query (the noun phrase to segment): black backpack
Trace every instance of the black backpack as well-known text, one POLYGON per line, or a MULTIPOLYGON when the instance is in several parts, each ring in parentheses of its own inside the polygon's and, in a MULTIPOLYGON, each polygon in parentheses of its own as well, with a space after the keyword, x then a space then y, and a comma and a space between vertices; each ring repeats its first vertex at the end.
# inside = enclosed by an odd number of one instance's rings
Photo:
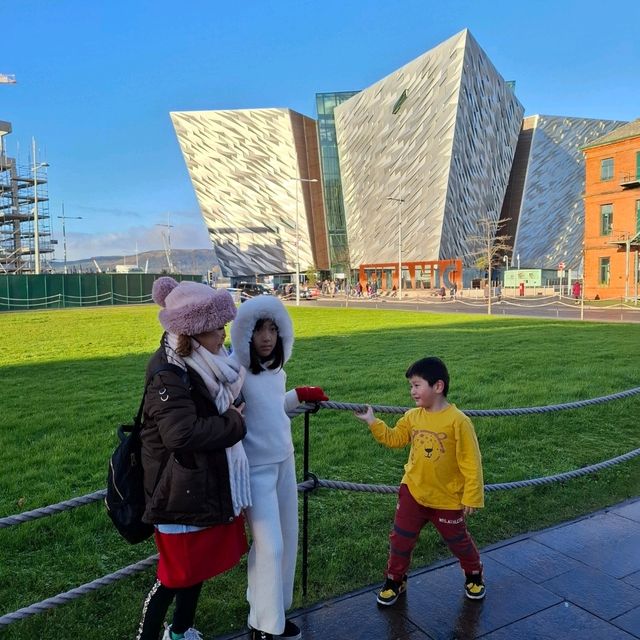
POLYGON ((139 543, 149 538, 154 533, 154 526, 142 521, 145 508, 144 474, 141 459, 141 442, 142 416, 146 389, 156 374, 162 371, 173 371, 180 375, 188 387, 188 373, 176 365, 169 364, 154 372, 149 378, 146 383, 139 409, 132 425, 120 425, 117 431, 119 443, 110 458, 107 479, 107 490, 105 501, 107 512, 118 532, 131 544, 139 543))

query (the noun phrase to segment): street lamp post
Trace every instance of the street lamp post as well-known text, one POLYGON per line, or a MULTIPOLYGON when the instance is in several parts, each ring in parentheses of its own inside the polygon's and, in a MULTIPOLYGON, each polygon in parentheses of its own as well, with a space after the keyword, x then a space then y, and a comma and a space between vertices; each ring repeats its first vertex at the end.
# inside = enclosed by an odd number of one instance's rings
POLYGON ((404 198, 387 197, 387 200, 393 201, 399 203, 398 214, 398 299, 402 300, 402 225, 402 206, 405 201, 404 198))
POLYGON ((64 263, 64 274, 67 274, 67 249, 66 236, 65 219, 84 219, 80 216, 65 216, 64 203, 62 205, 62 215, 57 217, 62 220, 63 245, 64 263))
POLYGON ((302 182, 307 183, 317 183, 318 179, 292 178, 292 180, 296 182, 296 211, 295 228, 296 250, 296 306, 299 306, 300 302, 300 294, 299 290, 300 286, 300 270, 299 247, 299 206, 298 187, 298 183, 302 182))
POLYGON ((47 162, 37 164, 36 159, 36 147, 35 138, 32 138, 33 164, 32 170, 33 174, 34 202, 34 250, 35 274, 41 274, 40 256, 39 235, 38 193, 38 188, 37 172, 39 168, 49 167, 47 162))

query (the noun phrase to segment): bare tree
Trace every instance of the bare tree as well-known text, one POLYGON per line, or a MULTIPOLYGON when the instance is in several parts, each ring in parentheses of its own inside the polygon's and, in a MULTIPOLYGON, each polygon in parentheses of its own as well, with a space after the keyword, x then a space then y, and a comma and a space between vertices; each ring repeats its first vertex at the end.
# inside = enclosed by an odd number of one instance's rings
POLYGON ((502 260, 503 256, 512 250, 511 236, 499 233, 510 218, 497 220, 486 217, 479 219, 477 225, 478 230, 476 235, 469 236, 469 243, 472 249, 469 255, 475 259, 475 266, 480 269, 487 269, 489 293, 488 298, 488 314, 491 314, 491 296, 492 268, 502 260))

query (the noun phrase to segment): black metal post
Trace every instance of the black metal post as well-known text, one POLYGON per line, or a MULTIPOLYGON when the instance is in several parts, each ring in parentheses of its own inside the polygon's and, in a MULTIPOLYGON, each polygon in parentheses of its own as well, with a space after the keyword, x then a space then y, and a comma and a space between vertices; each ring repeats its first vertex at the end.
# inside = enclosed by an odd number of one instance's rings
MULTIPOLYGON (((309 490, 305 489, 303 493, 303 524, 302 557, 302 589, 303 599, 306 599, 307 593, 308 561, 308 498, 309 490)), ((303 478, 306 482, 309 478, 309 417, 310 413, 307 411, 304 415, 304 437, 303 460, 303 478)))

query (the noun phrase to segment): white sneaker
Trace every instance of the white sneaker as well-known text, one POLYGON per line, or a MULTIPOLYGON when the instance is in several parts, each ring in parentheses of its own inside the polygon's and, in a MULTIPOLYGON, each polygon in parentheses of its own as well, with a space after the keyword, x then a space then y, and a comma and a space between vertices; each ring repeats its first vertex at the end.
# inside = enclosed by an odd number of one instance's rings
MULTIPOLYGON (((189 628, 184 634, 184 640, 203 640, 203 636, 199 631, 194 628, 189 628)), ((165 628, 162 640, 172 640, 170 631, 171 627, 165 624, 165 628)))

